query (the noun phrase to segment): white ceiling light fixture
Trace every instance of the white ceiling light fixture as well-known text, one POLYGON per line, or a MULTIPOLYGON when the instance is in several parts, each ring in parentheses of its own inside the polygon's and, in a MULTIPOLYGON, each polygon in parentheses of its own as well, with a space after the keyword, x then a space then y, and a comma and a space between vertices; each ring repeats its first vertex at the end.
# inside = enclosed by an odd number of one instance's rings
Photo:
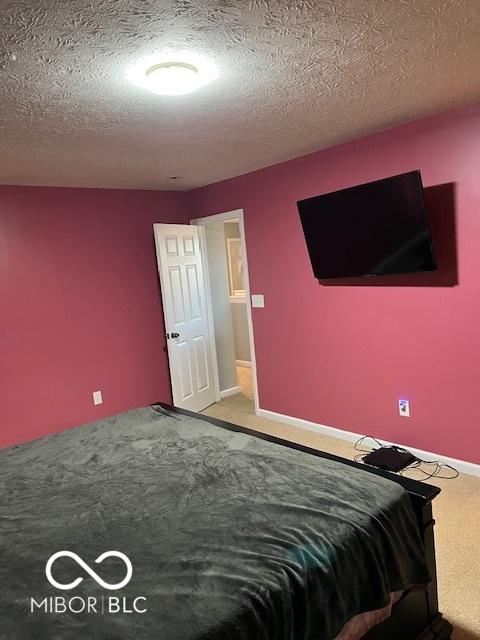
POLYGON ((168 52, 147 58, 141 60, 129 69, 128 77, 132 83, 139 87, 161 95, 182 95, 190 93, 213 81, 219 75, 216 65, 200 55, 185 51, 177 51, 175 52, 168 52))

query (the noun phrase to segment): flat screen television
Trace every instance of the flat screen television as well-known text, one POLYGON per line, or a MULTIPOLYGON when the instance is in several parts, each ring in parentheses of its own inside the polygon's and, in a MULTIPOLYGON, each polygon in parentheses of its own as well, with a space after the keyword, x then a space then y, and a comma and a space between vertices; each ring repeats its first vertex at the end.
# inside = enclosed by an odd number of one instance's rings
POLYGON ((317 279, 323 279, 432 271, 437 267, 426 212, 420 171, 416 170, 399 175, 302 200, 297 203, 308 250, 314 273, 317 279))

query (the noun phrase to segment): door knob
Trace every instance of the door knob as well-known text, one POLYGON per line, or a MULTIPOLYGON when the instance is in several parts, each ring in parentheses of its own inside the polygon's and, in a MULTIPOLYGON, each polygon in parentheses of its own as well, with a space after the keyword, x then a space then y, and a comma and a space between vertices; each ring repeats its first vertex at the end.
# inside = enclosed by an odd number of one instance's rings
POLYGON ((180 334, 175 332, 173 332, 170 334, 171 338, 178 338, 180 334))

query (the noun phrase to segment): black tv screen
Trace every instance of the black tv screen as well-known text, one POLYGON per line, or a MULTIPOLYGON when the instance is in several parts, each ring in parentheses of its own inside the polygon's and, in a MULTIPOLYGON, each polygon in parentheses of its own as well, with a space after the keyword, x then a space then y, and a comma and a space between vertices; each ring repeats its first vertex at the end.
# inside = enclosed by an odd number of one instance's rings
POLYGON ((322 279, 431 271, 436 269, 436 262, 425 210, 423 189, 419 170, 299 201, 297 204, 314 273, 318 279, 322 279))

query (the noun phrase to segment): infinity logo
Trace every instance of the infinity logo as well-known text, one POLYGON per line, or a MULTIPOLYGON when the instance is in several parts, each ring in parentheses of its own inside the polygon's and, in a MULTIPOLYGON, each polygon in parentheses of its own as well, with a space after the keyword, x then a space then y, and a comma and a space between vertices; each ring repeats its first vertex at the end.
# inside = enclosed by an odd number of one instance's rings
POLYGON ((112 557, 118 557, 124 562, 127 568, 127 572, 125 577, 121 582, 114 584, 110 584, 106 582, 94 571, 76 554, 70 551, 61 551, 52 555, 47 562, 45 572, 48 580, 55 588, 63 590, 70 590, 76 587, 84 580, 81 576, 77 578, 69 584, 62 584, 55 580, 52 575, 52 566, 57 559, 61 557, 70 557, 79 565, 101 586, 106 589, 113 590, 117 590, 122 588, 130 581, 133 572, 132 565, 128 557, 123 553, 116 551, 108 551, 98 556, 94 562, 97 564, 102 563, 105 558, 112 557))

